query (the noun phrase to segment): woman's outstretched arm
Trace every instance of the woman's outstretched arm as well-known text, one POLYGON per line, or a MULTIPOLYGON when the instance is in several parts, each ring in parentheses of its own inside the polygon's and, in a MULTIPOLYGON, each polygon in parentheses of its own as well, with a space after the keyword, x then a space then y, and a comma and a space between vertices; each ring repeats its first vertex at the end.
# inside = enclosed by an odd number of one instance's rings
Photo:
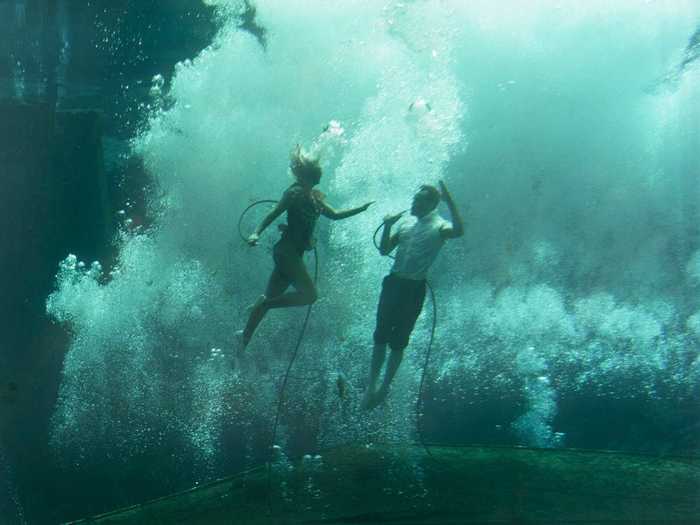
POLYGON ((358 207, 340 211, 335 210, 328 204, 324 201, 321 201, 321 213, 326 217, 333 220, 340 220, 351 217, 367 210, 375 201, 371 201, 363 205, 358 207))

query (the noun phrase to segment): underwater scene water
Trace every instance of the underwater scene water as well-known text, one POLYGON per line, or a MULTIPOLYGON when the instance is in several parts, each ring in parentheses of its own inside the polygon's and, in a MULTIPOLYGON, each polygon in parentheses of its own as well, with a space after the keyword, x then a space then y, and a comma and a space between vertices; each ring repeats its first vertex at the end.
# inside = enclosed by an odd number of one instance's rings
MULTIPOLYGON (((67 522, 181 491, 265 464, 322 461, 326 452, 346 447, 406 447, 418 443, 549 449, 592 449, 666 457, 696 457, 700 451, 700 3, 690 0, 561 1, 555 0, 225 0, 121 1, 0 0, 0 105, 5 179, 2 331, 0 363, 0 524, 67 522), (386 215, 408 209, 420 185, 445 182, 464 223, 464 235, 447 241, 427 274, 430 290, 387 398, 372 411, 361 406, 368 379, 379 295, 392 261, 380 255, 372 237, 386 215), (374 201, 367 210, 345 220, 318 219, 315 250, 304 257, 319 294, 308 315, 307 307, 272 309, 240 357, 240 331, 273 270, 273 246, 281 234, 271 224, 252 248, 244 240, 273 208, 283 193, 293 182, 289 155, 299 143, 324 171, 318 187, 333 208, 344 211, 374 201)), ((409 454, 404 481, 424 472, 409 454)), ((285 498, 282 482, 273 476, 274 495, 285 498)), ((448 221, 452 216, 444 201, 437 210, 448 221)), ((412 224, 407 212, 397 226, 412 224)))

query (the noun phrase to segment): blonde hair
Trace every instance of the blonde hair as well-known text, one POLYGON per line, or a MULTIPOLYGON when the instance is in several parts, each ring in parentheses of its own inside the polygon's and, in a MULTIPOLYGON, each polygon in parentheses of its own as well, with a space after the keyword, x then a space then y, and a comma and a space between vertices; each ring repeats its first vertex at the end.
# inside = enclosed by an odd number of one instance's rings
POLYGON ((313 156, 309 155, 298 143, 290 154, 290 168, 294 176, 298 179, 302 178, 311 180, 320 179, 321 173, 322 172, 319 160, 313 156))

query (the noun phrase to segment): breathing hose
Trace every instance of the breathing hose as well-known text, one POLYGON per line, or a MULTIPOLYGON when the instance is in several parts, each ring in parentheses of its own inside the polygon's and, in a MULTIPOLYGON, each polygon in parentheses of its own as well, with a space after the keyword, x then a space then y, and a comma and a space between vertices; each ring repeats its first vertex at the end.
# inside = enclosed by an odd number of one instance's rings
MULTIPOLYGON (((284 394, 291 370, 296 359, 309 321, 312 305, 307 306, 306 314, 290 360, 284 375, 279 394, 275 418, 272 433, 270 451, 270 458, 267 463, 268 493, 268 499, 271 493, 271 461, 274 451, 277 430, 284 400, 284 394)), ((433 308, 432 322, 428 346, 423 367, 416 404, 416 416, 418 439, 428 456, 435 459, 423 438, 422 431, 422 416, 423 394, 425 379, 431 356, 437 321, 437 314, 435 294, 431 284, 426 280, 426 285, 429 291, 433 308)), ((277 204, 278 200, 262 199, 254 202, 247 206, 240 215, 238 223, 238 231, 240 237, 244 242, 248 241, 242 230, 243 220, 248 212, 256 206, 264 204, 277 204)), ((316 248, 314 246, 314 284, 317 284, 319 262, 316 248)), ((376 238, 384 224, 383 221, 373 234, 373 242, 376 248, 380 248, 376 238)), ((388 254, 389 258, 395 258, 388 254)))
MULTIPOLYGON (((312 307, 312 304, 309 304, 306 311, 305 317, 290 360, 287 367, 279 393, 275 418, 272 431, 269 460, 267 461, 268 507, 268 511, 270 508, 271 482, 271 467, 275 444, 277 430, 284 400, 284 394, 292 367, 298 355, 301 343, 303 339, 309 320, 312 307)), ((242 223, 245 216, 252 208, 262 204, 277 204, 278 200, 265 199, 254 202, 244 209, 239 218, 238 225, 239 235, 243 241, 247 241, 247 237, 243 234, 242 227, 242 223)), ((314 258, 314 272, 313 281, 316 285, 318 277, 318 253, 315 247, 313 248, 314 258)))

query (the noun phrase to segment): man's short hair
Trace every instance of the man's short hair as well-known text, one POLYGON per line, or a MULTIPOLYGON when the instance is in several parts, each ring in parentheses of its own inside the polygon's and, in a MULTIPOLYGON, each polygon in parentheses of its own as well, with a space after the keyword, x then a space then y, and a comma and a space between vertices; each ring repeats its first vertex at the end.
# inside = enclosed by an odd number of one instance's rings
POLYGON ((419 191, 425 191, 429 196, 430 200, 432 204, 432 210, 439 204, 441 197, 440 191, 434 186, 425 184, 420 186, 419 191))

